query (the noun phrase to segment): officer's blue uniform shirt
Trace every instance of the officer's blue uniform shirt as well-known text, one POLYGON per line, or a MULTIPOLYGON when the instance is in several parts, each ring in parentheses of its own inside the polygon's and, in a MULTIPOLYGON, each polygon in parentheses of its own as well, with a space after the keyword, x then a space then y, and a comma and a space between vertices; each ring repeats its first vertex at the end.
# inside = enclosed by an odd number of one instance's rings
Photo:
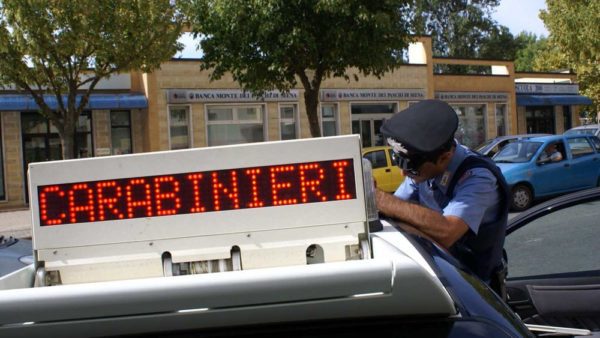
POLYGON ((496 178, 489 170, 482 168, 472 168, 464 173, 455 186, 452 198, 448 198, 446 193, 454 173, 465 158, 474 154, 472 151, 456 142, 455 152, 446 171, 441 175, 417 184, 408 176, 393 195, 404 200, 413 201, 441 213, 445 216, 455 216, 461 218, 476 235, 481 224, 490 222, 495 220, 500 210, 501 198, 496 186, 496 178))

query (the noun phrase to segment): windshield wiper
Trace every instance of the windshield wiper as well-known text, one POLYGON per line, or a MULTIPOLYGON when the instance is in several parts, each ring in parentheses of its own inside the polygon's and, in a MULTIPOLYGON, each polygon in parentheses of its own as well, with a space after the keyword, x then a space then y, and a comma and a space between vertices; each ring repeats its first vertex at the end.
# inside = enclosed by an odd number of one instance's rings
POLYGON ((506 160, 495 160, 496 163, 515 163, 514 161, 506 160))

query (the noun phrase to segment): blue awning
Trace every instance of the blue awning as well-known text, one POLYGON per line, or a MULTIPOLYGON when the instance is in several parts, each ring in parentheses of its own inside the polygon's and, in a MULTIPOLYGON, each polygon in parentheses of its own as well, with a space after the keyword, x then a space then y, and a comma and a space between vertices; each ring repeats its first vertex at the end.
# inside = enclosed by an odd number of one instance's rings
MULTIPOLYGON (((148 107, 148 103, 146 98, 143 94, 135 93, 126 93, 122 94, 92 94, 85 109, 143 109, 148 107)), ((0 111, 37 111, 39 107, 35 102, 31 96, 22 94, 9 94, 5 95, 0 95, 0 111)), ((52 95, 44 95, 44 99, 51 109, 56 110, 58 106, 56 97, 52 95)), ((80 94, 77 99, 78 103, 81 98, 80 94)), ((65 103, 67 98, 64 96, 65 103)))
POLYGON ((517 105, 522 106, 543 106, 566 105, 592 105, 592 100, 586 96, 578 95, 517 95, 517 105))

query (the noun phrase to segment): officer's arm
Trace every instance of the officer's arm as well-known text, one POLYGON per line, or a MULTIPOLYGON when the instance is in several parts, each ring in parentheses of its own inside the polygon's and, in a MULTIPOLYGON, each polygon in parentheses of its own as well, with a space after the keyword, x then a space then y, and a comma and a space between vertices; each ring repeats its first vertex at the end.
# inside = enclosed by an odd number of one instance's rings
POLYGON ((449 248, 468 231, 469 227, 461 218, 454 216, 445 216, 435 211, 417 204, 404 201, 378 189, 376 191, 376 200, 379 211, 386 215, 400 220, 413 226, 446 248, 449 248))

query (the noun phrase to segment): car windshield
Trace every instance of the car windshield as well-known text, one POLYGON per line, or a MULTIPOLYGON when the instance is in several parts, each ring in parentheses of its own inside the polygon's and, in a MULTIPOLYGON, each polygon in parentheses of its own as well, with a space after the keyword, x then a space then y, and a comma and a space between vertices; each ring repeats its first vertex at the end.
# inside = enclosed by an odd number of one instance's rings
POLYGON ((530 161, 542 144, 541 142, 534 142, 523 140, 511 143, 502 148, 493 158, 494 161, 498 163, 522 163, 530 161))
POLYGON ((595 135, 597 128, 583 128, 579 129, 572 129, 565 132, 565 135, 595 135))

